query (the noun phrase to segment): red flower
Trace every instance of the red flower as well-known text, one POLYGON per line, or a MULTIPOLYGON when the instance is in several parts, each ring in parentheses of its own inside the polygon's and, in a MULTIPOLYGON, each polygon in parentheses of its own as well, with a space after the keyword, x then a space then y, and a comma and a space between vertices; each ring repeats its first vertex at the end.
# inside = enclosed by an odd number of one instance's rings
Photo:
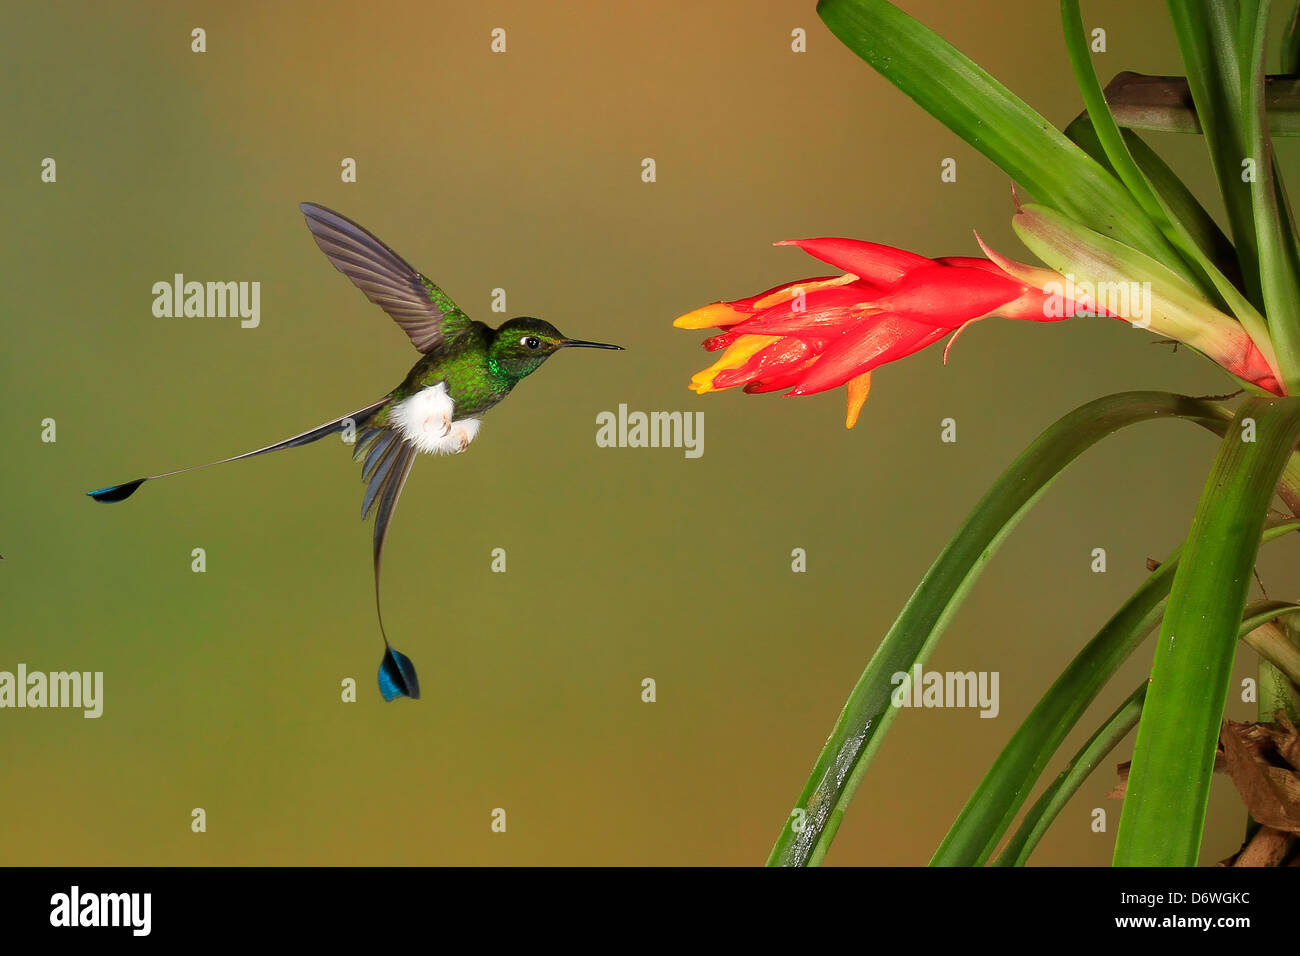
MULTIPOLYGON (((847 427, 853 427, 869 391, 871 370, 923 349, 973 321, 993 315, 1038 321, 1058 321, 1091 304, 1061 301, 1043 290, 1048 283, 1028 284, 987 259, 960 257, 930 259, 889 246, 843 238, 821 238, 777 243, 796 246, 847 273, 839 276, 808 279, 783 285, 746 299, 710 304, 678 318, 673 325, 690 329, 717 327, 724 331, 703 343, 708 351, 726 349, 716 364, 692 377, 691 388, 700 394, 740 386, 752 393, 790 388, 790 395, 812 394, 848 384, 847 427)), ((1033 270, 1035 276, 1061 278, 1049 270, 1033 270)))

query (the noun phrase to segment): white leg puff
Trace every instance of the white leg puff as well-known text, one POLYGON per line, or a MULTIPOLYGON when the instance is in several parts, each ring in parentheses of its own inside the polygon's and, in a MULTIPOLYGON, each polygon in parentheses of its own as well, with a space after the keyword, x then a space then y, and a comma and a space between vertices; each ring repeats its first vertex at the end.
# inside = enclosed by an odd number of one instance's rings
POLYGON ((412 395, 393 407, 389 417, 405 439, 410 442, 421 452, 432 454, 453 454, 463 452, 477 435, 481 421, 472 418, 456 421, 454 402, 447 393, 445 385, 440 383, 412 395))

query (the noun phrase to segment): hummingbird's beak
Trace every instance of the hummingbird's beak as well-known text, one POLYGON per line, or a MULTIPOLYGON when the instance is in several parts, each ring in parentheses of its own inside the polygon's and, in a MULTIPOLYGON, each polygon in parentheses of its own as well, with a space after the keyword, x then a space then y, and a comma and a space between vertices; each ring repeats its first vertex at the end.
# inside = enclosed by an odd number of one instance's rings
POLYGON ((616 350, 623 350, 623 347, 617 345, 598 343, 589 341, 566 339, 560 343, 560 347, 581 347, 605 349, 616 350))

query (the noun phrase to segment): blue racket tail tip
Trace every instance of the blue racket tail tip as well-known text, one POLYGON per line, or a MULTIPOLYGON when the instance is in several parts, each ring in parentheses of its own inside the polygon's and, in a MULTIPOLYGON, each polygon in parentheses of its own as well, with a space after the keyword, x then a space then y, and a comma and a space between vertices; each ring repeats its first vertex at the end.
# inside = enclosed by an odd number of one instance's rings
POLYGON ((109 503, 122 501, 129 497, 148 479, 142 479, 98 489, 87 493, 93 499, 100 502, 109 503))
POLYGON ((385 701, 390 701, 403 696, 413 699, 419 699, 420 695, 418 678, 414 667, 409 658, 391 646, 387 647, 378 672, 378 681, 379 689, 385 701))

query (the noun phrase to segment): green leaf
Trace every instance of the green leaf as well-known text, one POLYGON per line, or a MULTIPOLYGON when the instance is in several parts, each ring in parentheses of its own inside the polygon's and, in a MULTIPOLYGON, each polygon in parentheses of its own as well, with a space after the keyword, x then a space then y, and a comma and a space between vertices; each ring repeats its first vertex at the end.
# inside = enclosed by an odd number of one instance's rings
POLYGON ((1159 623, 1179 556, 1176 550, 1140 587, 1069 664, 1017 730, 969 798, 931 860, 930 866, 959 866, 982 865, 989 858, 1036 783, 1053 754, 1121 664, 1159 623))
POLYGON ((1284 36, 1281 51, 1281 70, 1285 73, 1295 73, 1300 72, 1300 3, 1296 3, 1286 32, 1284 36))
MULTIPOLYGON (((1243 636, 1243 642, 1256 651, 1264 661, 1274 667, 1290 682, 1300 689, 1300 648, 1291 642, 1284 630, 1276 622, 1292 606, 1285 603, 1265 600, 1249 605, 1246 612, 1247 620, 1258 621, 1251 631, 1243 636)), ((1271 714, 1271 708, 1262 712, 1271 714)))
POLYGON ((884 0, 820 0, 817 13, 843 43, 944 125, 973 146, 1038 198, 1093 229, 1116 237, 1173 268, 1185 268, 1155 224, 1120 182, 978 65, 925 26, 884 0))
MULTIPOLYGON (((1080 749, 1057 778, 1044 792, 1028 813, 994 865, 1001 866, 1021 866, 1025 864, 1040 840, 1056 817, 1099 764, 1138 722, 1149 683, 1144 680, 1080 749)), ((1262 617, 1258 611, 1243 621, 1239 632, 1244 640, 1258 629, 1264 616, 1270 619, 1281 614, 1292 615, 1300 608, 1294 605, 1274 605, 1270 602, 1270 606, 1262 617)))
POLYGON ((1280 186, 1264 110, 1264 49, 1270 3, 1260 2, 1247 47, 1250 57, 1244 64, 1244 133, 1249 155, 1255 162, 1255 179, 1250 188, 1259 263, 1261 295, 1270 330, 1289 394, 1300 394, 1300 259, 1296 256, 1297 242, 1290 210, 1280 186))
POLYGON ((768 865, 807 865, 821 862, 852 796, 898 711, 891 704, 895 673, 909 673, 914 665, 925 661, 982 570, 1022 516, 1066 465, 1103 437, 1136 422, 1175 417, 1222 425, 1222 411, 1210 402, 1159 392, 1128 392, 1097 399, 1068 414, 1045 431, 992 486, 935 561, 872 656, 847 701, 801 795, 769 858, 768 865))
POLYGON ((1241 74, 1238 57, 1236 30, 1240 11, 1238 4, 1217 0, 1168 0, 1168 6, 1188 79, 1188 83, 1223 197, 1248 297, 1256 308, 1261 308, 1258 255, 1249 187, 1242 181, 1242 160, 1249 155, 1244 131, 1241 74))
POLYGON ((1115 851, 1116 865, 1197 865, 1215 751, 1230 678, 1238 631, 1269 502, 1300 434, 1300 399, 1251 398, 1245 399, 1225 437, 1203 493, 1175 577, 1156 650, 1150 688, 1142 716, 1115 851))
MULTIPOLYGON (((1040 840, 1059 813, 1100 763, 1138 722, 1149 685, 1144 680, 1088 740, 1030 810, 996 862, 996 866, 1020 866, 1025 864, 1040 840)), ((1300 610, 1300 606, 1267 602, 1267 606, 1250 610, 1240 626, 1239 634, 1243 640, 1266 622, 1283 615, 1290 616, 1300 610)))
POLYGON ((1088 739, 1030 810, 996 862, 996 866, 1023 866, 1056 817, 1100 763, 1139 721, 1148 686, 1144 680, 1088 739))
MULTIPOLYGON (((1092 65, 1078 0, 1061 0, 1062 16, 1068 52, 1095 134, 1108 162, 1183 259, 1187 267, 1175 270, 1181 277, 1190 279, 1204 295, 1212 296, 1235 312, 1256 341, 1264 340, 1267 331, 1265 323, 1256 319, 1256 311, 1244 299, 1236 286, 1202 247, 1203 236, 1195 235, 1179 215, 1189 213, 1203 232, 1206 228, 1204 221, 1195 216, 1196 211, 1209 218, 1182 184, 1153 153, 1148 156, 1148 166, 1166 174, 1163 191, 1155 188, 1130 152, 1128 143, 1111 112, 1092 65), (1171 194, 1179 205, 1174 206, 1165 202, 1165 194, 1171 194)), ((1240 275, 1234 256, 1232 275, 1240 275)))
POLYGON ((1091 61, 1089 42, 1086 35, 1078 0, 1061 0, 1063 30, 1068 56, 1088 114, 1109 166, 1147 214, 1174 245, 1178 247, 1178 235, 1150 185, 1132 157, 1111 112, 1091 61))
MULTIPOLYGON (((1134 131, 1126 129, 1121 132, 1130 154, 1168 212, 1171 219, 1179 223, 1201 254, 1222 277, 1235 288, 1240 280, 1235 250, 1223 230, 1191 191, 1155 151, 1134 131)), ((1067 136, 1100 162, 1108 163, 1090 118, 1086 112, 1075 119, 1065 130, 1067 136)), ((1223 308, 1230 308, 1214 281, 1206 280, 1198 288, 1205 294, 1216 294, 1223 308)), ((1259 317, 1259 329, 1264 329, 1262 317, 1259 317)))
POLYGON ((1259 696, 1258 707, 1260 720, 1272 720, 1273 713, 1280 709, 1295 723, 1300 724, 1300 623, 1294 618, 1288 618, 1281 622, 1264 624, 1249 636, 1247 641, 1261 656, 1259 675, 1259 696))
MULTIPOLYGON (((983 864, 993 852, 1054 753, 1125 659, 1140 645, 1159 622, 1181 554, 1181 547, 1163 561, 1069 664, 1022 723, 966 803, 932 859, 931 866, 962 866, 983 864)), ((1300 529, 1300 520, 1277 521, 1263 533, 1264 542, 1300 529)), ((1224 431, 1222 421, 1216 431, 1224 431)))

